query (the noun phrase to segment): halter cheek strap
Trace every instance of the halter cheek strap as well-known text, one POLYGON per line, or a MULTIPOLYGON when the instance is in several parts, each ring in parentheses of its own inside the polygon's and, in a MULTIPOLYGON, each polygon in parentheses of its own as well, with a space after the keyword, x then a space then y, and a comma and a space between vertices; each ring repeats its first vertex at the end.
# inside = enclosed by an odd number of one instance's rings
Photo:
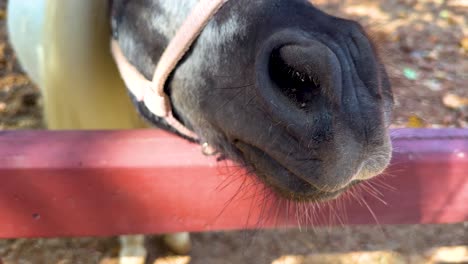
POLYGON ((163 53, 156 67, 153 77, 151 81, 145 78, 125 57, 117 41, 112 39, 111 50, 121 75, 127 87, 139 102, 144 102, 145 106, 155 115, 162 118, 180 133, 191 138, 197 138, 197 135, 182 124, 173 116, 171 103, 169 97, 164 91, 165 84, 169 76, 200 34, 210 20, 228 0, 200 0, 183 23, 163 53))
POLYGON ((143 102, 150 112, 159 117, 163 118, 166 122, 169 125, 185 136, 192 138, 197 139, 197 135, 191 131, 182 124, 173 116, 170 103, 169 97, 165 94, 161 96, 157 93, 153 92, 152 87, 153 83, 145 78, 125 57, 116 40, 112 40, 111 46, 113 55, 125 84, 138 102, 143 102))

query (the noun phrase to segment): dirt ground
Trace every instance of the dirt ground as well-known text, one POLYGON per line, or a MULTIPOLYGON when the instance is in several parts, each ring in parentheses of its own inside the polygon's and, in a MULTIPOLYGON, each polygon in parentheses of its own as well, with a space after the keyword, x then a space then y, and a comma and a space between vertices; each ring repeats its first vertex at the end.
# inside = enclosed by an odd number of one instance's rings
MULTIPOLYGON (((315 0, 316 4, 333 14, 358 20, 366 27, 377 44, 389 70, 396 97, 396 105, 393 127, 468 127, 468 0, 462 0, 330 0, 315 0)), ((190 256, 173 256, 162 246, 159 237, 149 237, 147 242, 150 253, 149 263, 163 264, 174 263, 264 263, 281 264, 342 263, 468 263, 468 223, 450 225, 430 225, 321 228, 312 231, 286 230, 248 232, 229 232, 193 234, 193 249, 190 256)), ((34 239, 0 240, 0 264, 48 264, 89 263, 112 264, 117 263, 116 257, 119 247, 117 238, 74 238, 70 239, 34 239)), ((41 99, 37 89, 22 72, 7 41, 5 26, 5 0, 0 0, 0 129, 39 129, 44 127, 41 112, 41 99)))

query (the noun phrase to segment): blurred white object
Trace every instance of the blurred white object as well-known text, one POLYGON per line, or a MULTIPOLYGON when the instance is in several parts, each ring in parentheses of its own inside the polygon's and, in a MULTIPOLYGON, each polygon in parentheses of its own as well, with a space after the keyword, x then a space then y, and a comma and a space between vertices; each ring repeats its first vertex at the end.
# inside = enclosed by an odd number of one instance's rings
POLYGON ((110 24, 108 14, 108 0, 83 0, 75 1, 53 0, 9 0, 8 5, 8 30, 12 44, 24 69, 41 89, 44 100, 44 108, 47 124, 50 129, 119 129, 143 127, 142 123, 130 101, 125 86, 122 81, 110 53, 110 24))
MULTIPOLYGON (((128 129, 146 127, 137 115, 129 99, 125 85, 121 79, 110 52, 110 24, 108 14, 108 0, 8 0, 8 27, 9 37, 24 70, 41 89, 44 100, 44 110, 48 129, 128 129)), ((143 236, 122 236, 121 241, 122 246, 120 264, 144 263, 146 256, 143 236)), ((168 234, 164 240, 174 252, 183 254, 189 252, 191 245, 188 233, 168 234)))
POLYGON ((38 83, 40 79, 40 67, 43 63, 44 53, 42 44, 43 42, 44 30, 46 0, 36 0, 32 1, 16 0, 10 0, 8 3, 8 8, 7 12, 8 16, 8 31, 10 41, 18 52, 17 53, 18 58, 25 70, 34 82, 38 83))

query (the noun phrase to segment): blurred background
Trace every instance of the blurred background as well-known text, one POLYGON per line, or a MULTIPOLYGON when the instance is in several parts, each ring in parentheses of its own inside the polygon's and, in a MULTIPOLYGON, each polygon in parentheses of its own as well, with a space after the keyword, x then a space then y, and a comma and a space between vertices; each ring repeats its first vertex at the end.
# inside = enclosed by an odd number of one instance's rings
MULTIPOLYGON (((376 0, 372 1, 358 0, 316 0, 312 2, 331 14, 356 20, 364 25, 375 42, 390 74, 396 98, 396 104, 393 127, 433 128, 448 127, 468 127, 468 0, 376 0)), ((405 226, 375 226, 320 228, 306 231, 290 230, 209 233, 193 235, 193 249, 190 256, 173 256, 164 247, 158 237, 151 237, 147 241, 151 264, 220 263, 263 263, 282 264, 341 263, 468 263, 468 222, 453 225, 405 226)), ((118 263, 118 238, 81 238, 77 239, 34 239, 0 240, 0 264, 43 264, 90 263, 111 264, 118 263)), ((41 111, 41 97, 38 90, 22 71, 8 42, 6 31, 6 0, 0 0, 0 130, 13 129, 44 129, 41 111)))

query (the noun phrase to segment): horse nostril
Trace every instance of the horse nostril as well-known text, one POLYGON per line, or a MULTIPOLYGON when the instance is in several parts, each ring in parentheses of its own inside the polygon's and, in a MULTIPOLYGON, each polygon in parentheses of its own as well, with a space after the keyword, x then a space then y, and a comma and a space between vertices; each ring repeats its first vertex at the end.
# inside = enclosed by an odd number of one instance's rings
POLYGON ((341 70, 339 62, 335 54, 326 45, 302 32, 286 30, 275 34, 266 40, 257 56, 256 65, 256 87, 255 92, 261 107, 276 124, 283 126, 287 129, 288 133, 298 138, 305 138, 317 128, 310 125, 324 118, 328 118, 328 114, 340 99, 341 81, 341 70))
POLYGON ((298 107, 302 109, 307 109, 313 99, 320 94, 322 82, 318 72, 314 71, 314 67, 310 64, 312 60, 308 61, 303 59, 309 57, 312 55, 306 48, 296 45, 289 45, 273 50, 269 63, 269 74, 271 79, 284 96, 285 96, 298 107))

